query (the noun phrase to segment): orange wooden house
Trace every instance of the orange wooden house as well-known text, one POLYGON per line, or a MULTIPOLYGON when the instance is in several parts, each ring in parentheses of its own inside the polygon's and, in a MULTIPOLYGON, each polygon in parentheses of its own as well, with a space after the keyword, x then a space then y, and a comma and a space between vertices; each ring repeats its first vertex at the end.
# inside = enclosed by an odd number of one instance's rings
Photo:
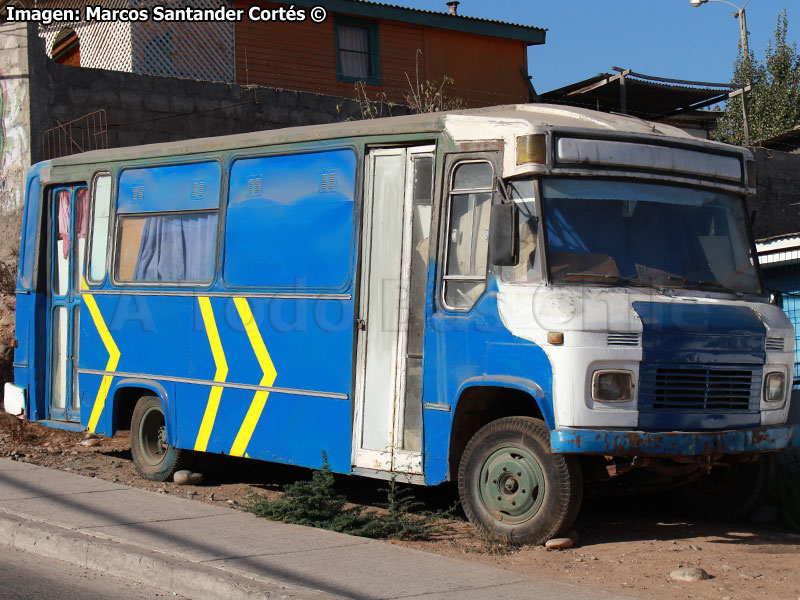
MULTIPOLYGON (((447 97, 460 99, 467 108, 529 101, 533 92, 527 68, 527 47, 545 43, 546 29, 457 15, 457 1, 438 0, 442 12, 407 8, 365 0, 293 0, 291 4, 248 0, 109 0, 107 4, 127 8, 180 7, 190 5, 196 8, 232 8, 244 11, 241 21, 132 21, 57 23, 39 28, 50 58, 64 64, 137 73, 282 88, 353 99, 355 82, 365 81, 370 99, 377 99, 384 93, 387 100, 403 104, 412 84, 430 82, 439 85, 448 76, 454 83, 446 88, 447 97), (307 11, 320 4, 328 11, 323 23, 252 20, 247 14, 253 5, 262 11, 293 7, 307 11)), ((38 6, 79 7, 98 3, 92 0, 38 0, 38 6)), ((17 0, 31 6, 35 0, 17 0)))
MULTIPOLYGON (((429 81, 440 84, 445 76, 452 78, 453 84, 446 89, 448 97, 461 99, 466 107, 473 107, 530 101, 533 91, 527 69, 527 47, 545 42, 546 29, 456 15, 457 2, 442 3, 443 12, 419 10, 360 0, 294 0, 296 8, 324 5, 329 14, 325 22, 259 22, 244 18, 235 25, 235 75, 237 83, 302 90, 343 97, 354 97, 354 82, 365 81, 371 99, 384 92, 388 100, 401 103, 409 92, 409 83, 429 81)), ((253 1, 234 0, 234 8, 248 10, 253 1)), ((264 8, 278 8, 280 4, 265 2, 257 4, 264 8)))

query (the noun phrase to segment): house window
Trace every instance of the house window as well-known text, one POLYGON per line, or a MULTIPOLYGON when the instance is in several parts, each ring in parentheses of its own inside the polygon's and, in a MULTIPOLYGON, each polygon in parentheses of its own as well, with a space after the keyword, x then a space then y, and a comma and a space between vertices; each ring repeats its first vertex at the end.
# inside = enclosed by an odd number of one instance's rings
POLYGON ((75 31, 69 28, 64 28, 57 36, 54 41, 52 51, 52 58, 54 62, 65 65, 76 66, 80 66, 80 54, 79 39, 75 31))
POLYGON ((380 66, 377 22, 337 18, 335 25, 335 35, 337 66, 337 76, 340 81, 347 82, 364 81, 371 85, 380 85, 380 66))

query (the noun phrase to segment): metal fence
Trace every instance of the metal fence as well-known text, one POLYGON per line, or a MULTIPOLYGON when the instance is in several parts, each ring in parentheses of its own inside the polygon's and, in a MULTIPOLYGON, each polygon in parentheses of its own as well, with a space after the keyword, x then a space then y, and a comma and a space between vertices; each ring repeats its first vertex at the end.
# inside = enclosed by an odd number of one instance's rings
POLYGON ((795 354, 793 384, 793 389, 800 389, 800 291, 790 291, 772 290, 775 300, 788 316, 794 327, 795 333, 795 354))
POLYGON ((44 131, 42 139, 42 150, 45 160, 66 156, 91 150, 104 149, 108 148, 108 135, 106 111, 102 109, 44 131))

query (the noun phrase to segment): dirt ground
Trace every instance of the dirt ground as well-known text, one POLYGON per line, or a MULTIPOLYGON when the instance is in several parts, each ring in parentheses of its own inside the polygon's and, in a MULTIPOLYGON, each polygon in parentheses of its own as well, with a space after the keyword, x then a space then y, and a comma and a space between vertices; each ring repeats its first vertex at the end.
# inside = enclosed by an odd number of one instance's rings
MULTIPOLYGON (((587 498, 576 526, 580 542, 570 550, 550 551, 538 546, 509 551, 480 537, 465 521, 449 521, 435 540, 423 542, 396 542, 415 548, 503 568, 511 572, 531 573, 641 598, 748 599, 800 599, 800 536, 787 531, 777 522, 759 526, 745 521, 731 524, 691 521, 671 513, 658 499, 638 496, 599 501, 587 498), (672 581, 668 573, 682 566, 702 568, 712 576, 709 580, 691 583, 672 581)), ((201 487, 144 481, 137 475, 131 459, 128 432, 120 432, 113 438, 89 438, 84 434, 56 430, 0 413, 0 456, 186 498, 245 510, 252 490, 275 496, 285 483, 310 476, 308 470, 224 457, 208 457, 194 467, 207 478, 201 487)), ((337 486, 353 503, 372 506, 380 502, 382 483, 362 477, 337 477, 337 486)), ((414 489, 418 498, 433 510, 452 506, 456 496, 453 486, 414 489)))

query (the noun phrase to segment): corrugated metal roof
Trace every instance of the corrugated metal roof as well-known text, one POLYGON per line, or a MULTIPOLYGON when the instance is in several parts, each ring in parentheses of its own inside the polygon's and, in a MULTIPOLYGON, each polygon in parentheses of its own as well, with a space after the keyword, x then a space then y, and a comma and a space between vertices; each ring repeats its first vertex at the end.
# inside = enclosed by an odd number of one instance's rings
POLYGON ((369 0, 350 0, 364 4, 384 6, 410 11, 434 15, 445 15, 449 17, 453 16, 460 19, 505 25, 544 32, 548 31, 548 29, 527 25, 517 24, 511 22, 464 15, 452 15, 447 12, 441 11, 434 11, 391 4, 376 2, 369 0))
MULTIPOLYGON (((349 14, 367 18, 391 20, 413 23, 426 26, 521 41, 531 45, 545 43, 547 29, 463 15, 453 15, 448 12, 441 12, 382 3, 371 0, 293 0, 295 5, 307 7, 322 5, 331 13, 349 14)), ((445 1, 441 0, 443 8, 445 1)))
MULTIPOLYGON (((636 74, 630 74, 625 76, 627 113, 649 119, 659 119, 710 102, 720 101, 727 97, 728 89, 712 88, 699 85, 695 86, 679 85, 638 78, 636 74)), ((621 111, 620 74, 602 73, 592 77, 542 94, 540 98, 544 101, 577 106, 587 106, 606 111, 621 111)))
POLYGON ((778 134, 755 142, 754 145, 766 148, 777 149, 781 150, 786 149, 795 149, 800 148, 800 126, 798 126, 778 134))

